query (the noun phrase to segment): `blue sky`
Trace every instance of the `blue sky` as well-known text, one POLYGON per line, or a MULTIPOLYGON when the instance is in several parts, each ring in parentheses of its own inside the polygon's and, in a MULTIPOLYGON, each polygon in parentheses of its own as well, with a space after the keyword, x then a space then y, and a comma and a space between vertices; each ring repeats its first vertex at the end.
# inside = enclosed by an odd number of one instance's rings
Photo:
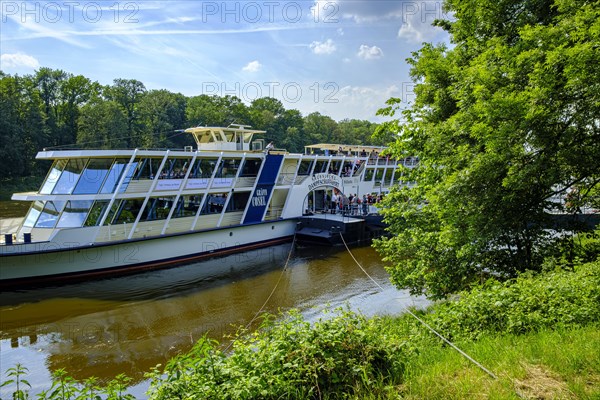
POLYGON ((6 74, 32 74, 38 67, 48 67, 86 76, 103 84, 111 84, 114 78, 139 79, 149 89, 166 89, 189 96, 201 94, 235 95, 248 103, 257 97, 270 96, 280 99, 287 108, 298 109, 305 115, 316 110, 335 119, 353 118, 379 121, 375 114, 391 96, 411 101, 412 85, 405 60, 425 42, 448 42, 448 36, 440 29, 430 25, 435 18, 449 18, 442 10, 442 1, 341 0, 319 1, 106 1, 63 0, 55 1, 0 1, 2 16, 0 28, 0 67, 6 74))

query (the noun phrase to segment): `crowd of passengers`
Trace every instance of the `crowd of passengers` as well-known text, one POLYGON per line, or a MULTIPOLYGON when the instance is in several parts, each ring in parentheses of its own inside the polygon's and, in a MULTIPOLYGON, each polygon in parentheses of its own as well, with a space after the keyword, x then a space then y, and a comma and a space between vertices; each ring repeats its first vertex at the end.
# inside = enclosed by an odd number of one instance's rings
POLYGON ((369 212, 369 206, 379 203, 383 200, 385 194, 366 194, 361 197, 356 194, 351 194, 347 196, 340 194, 333 193, 330 197, 329 193, 325 193, 324 204, 324 212, 334 214, 357 215, 367 215, 369 212))

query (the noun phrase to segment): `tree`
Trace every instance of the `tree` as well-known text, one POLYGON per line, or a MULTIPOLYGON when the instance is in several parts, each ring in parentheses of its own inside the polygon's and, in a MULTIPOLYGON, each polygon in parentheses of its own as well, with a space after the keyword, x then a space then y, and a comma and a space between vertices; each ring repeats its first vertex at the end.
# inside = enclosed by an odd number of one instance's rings
POLYGON ((312 144, 321 143, 329 143, 334 141, 334 133, 337 128, 337 123, 331 117, 323 115, 318 112, 314 112, 304 117, 304 131, 308 142, 312 144))
POLYGON ((238 97, 228 95, 221 97, 214 95, 209 95, 203 94, 201 95, 192 97, 187 99, 186 117, 190 124, 194 126, 227 126, 233 123, 245 125, 250 123, 249 113, 247 107, 238 97))
MULTIPOLYGON (((600 8, 598 4, 579 0, 475 2, 449 0, 446 5, 456 18, 455 22, 439 22, 450 32, 455 48, 426 44, 409 59, 416 97, 414 104, 404 112, 405 125, 396 120, 381 125, 380 131, 399 132, 399 138, 391 147, 396 157, 419 156, 420 166, 406 174, 418 183, 416 187, 395 190, 386 200, 384 214, 390 225, 391 237, 376 244, 390 265, 389 271, 395 285, 438 297, 463 289, 490 275, 509 279, 526 270, 540 271, 545 255, 561 237, 549 233, 549 211, 565 211, 556 199, 573 190, 578 189, 584 202, 597 189, 600 178, 600 98, 600 8)), ((393 116, 399 109, 399 99, 390 99, 382 115, 393 116)))
POLYGON ((77 143, 82 147, 96 149, 101 148, 105 149, 126 148, 128 140, 128 122, 127 117, 122 109, 116 102, 100 100, 93 102, 87 104, 81 108, 78 120, 78 126, 77 143))
POLYGON ((174 135, 174 130, 186 128, 186 98, 181 94, 176 94, 163 89, 161 90, 152 90, 146 93, 139 103, 139 119, 142 126, 142 136, 140 145, 147 148, 170 147, 173 143, 167 138, 174 135))
POLYGON ((139 143, 138 126, 137 127, 138 116, 137 114, 138 104, 145 93, 146 89, 143 83, 134 79, 115 79, 112 86, 108 88, 107 93, 108 99, 114 101, 122 107, 127 117, 129 139, 128 143, 128 147, 133 147, 139 143))

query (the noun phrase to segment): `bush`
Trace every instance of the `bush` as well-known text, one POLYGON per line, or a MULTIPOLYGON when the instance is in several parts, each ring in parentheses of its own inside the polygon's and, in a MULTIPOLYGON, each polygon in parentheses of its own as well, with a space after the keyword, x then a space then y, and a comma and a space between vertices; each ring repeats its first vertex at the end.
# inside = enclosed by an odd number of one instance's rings
POLYGON ((355 393, 403 372, 405 356, 405 343, 397 340, 382 340, 382 332, 378 330, 376 320, 368 320, 363 316, 345 311, 329 319, 320 320, 311 326, 296 312, 287 313, 282 321, 274 322, 273 317, 266 317, 259 330, 248 335, 241 331, 234 339, 232 352, 229 356, 215 348, 216 343, 205 340, 198 343, 192 352, 172 360, 163 372, 154 371, 150 393, 152 399, 199 398, 247 399, 251 398, 278 399, 335 398, 355 393))
POLYGON ((574 271, 557 271, 535 276, 525 274, 515 280, 502 283, 491 281, 469 292, 461 293, 457 301, 449 301, 434 308, 434 312, 427 317, 431 323, 447 336, 476 339, 483 333, 508 333, 519 334, 562 325, 582 326, 600 321, 600 260, 577 266, 574 271))

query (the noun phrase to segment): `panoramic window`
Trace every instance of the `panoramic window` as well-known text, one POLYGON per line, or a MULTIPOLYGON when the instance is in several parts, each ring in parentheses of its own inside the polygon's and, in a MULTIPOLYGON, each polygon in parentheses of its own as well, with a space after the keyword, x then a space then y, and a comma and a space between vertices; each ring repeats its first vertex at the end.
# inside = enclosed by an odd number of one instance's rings
POLYGON ((190 174, 189 178, 210 178, 218 160, 210 158, 198 158, 190 174))
POLYGON ((96 201, 93 205, 85 221, 84 226, 95 226, 99 225, 102 216, 106 210, 108 206, 109 202, 108 200, 104 200, 100 201, 96 201))
POLYGON ((91 200, 79 200, 75 201, 68 201, 58 222, 57 227, 61 228, 68 227, 81 227, 86 219, 92 205, 93 201, 91 200))
POLYGON ((236 176, 240 163, 240 159, 222 159, 222 160, 216 175, 217 178, 231 178, 236 176))
POLYGON ((375 183, 381 183, 383 176, 384 169, 378 169, 375 176, 375 183))
POLYGON ((327 168, 328 160, 320 160, 316 162, 316 167, 315 165, 314 173, 322 173, 327 172, 327 168))
POLYGON ((298 175, 309 175, 314 160, 302 160, 299 167, 298 171, 298 175))
POLYGON ((104 181, 110 170, 113 160, 111 159, 91 159, 82 173, 78 183, 73 192, 73 194, 96 194, 100 189, 104 181))
POLYGON ((167 218, 174 201, 174 196, 169 196, 165 197, 158 197, 150 198, 140 218, 140 221, 144 221, 163 220, 167 218))
POLYGON ((363 181, 372 181, 373 179, 374 174, 374 170, 372 168, 368 168, 365 172, 363 181))
POLYGON ((53 228, 56 224, 59 215, 65 205, 65 201, 46 201, 44 208, 36 222, 35 227, 38 228, 53 228))
MULTIPOLYGON (((104 194, 109 193, 113 193, 116 189, 122 174, 125 168, 129 161, 128 159, 116 159, 111 167, 109 172, 104 183, 100 192, 104 194)), ((137 165, 137 162, 134 162, 129 171, 128 176, 120 190, 122 193, 126 188, 135 169, 137 165)))
POLYGON ((226 202, 228 194, 226 193, 209 193, 205 203, 201 211, 201 214, 210 214, 221 213, 226 202))
POLYGON ((50 194, 54 188, 59 179, 62 172, 67 164, 68 160, 64 159, 60 159, 55 161, 48 174, 40 190, 40 194, 50 194))
POLYGON ((34 227, 36 222, 44 207, 44 203, 41 201, 35 201, 29 211, 26 218, 25 219, 23 225, 25 227, 34 227))
POLYGON ((82 171, 85 166, 87 159, 74 158, 74 159, 69 160, 62 173, 52 192, 54 194, 70 194, 74 188, 78 181, 82 171))
POLYGON ((191 158, 168 158, 160 174, 159 179, 180 179, 184 178, 190 165, 191 158))
POLYGON ((137 180, 144 179, 148 179, 152 180, 155 176, 160 165, 163 159, 157 158, 146 158, 141 160, 137 160, 138 164, 136 170, 132 175, 132 179, 137 180))
POLYGON ((232 197, 227 206, 226 212, 233 212, 244 211, 249 199, 250 192, 233 192, 232 197))
POLYGON ((390 185, 392 180, 393 169, 392 168, 388 168, 385 173, 384 185, 390 185))
POLYGON ((124 199, 119 201, 115 201, 103 225, 113 225, 127 223, 133 223, 141 209, 144 199, 140 198, 134 199, 124 199))
POLYGON ((246 159, 242 168, 241 175, 239 176, 244 177, 255 177, 257 176, 260 169, 261 164, 261 160, 257 159, 246 159))
POLYGON ((186 217, 195 216, 200 205, 203 195, 189 195, 187 196, 181 196, 178 201, 172 216, 172 218, 179 218, 186 217))

